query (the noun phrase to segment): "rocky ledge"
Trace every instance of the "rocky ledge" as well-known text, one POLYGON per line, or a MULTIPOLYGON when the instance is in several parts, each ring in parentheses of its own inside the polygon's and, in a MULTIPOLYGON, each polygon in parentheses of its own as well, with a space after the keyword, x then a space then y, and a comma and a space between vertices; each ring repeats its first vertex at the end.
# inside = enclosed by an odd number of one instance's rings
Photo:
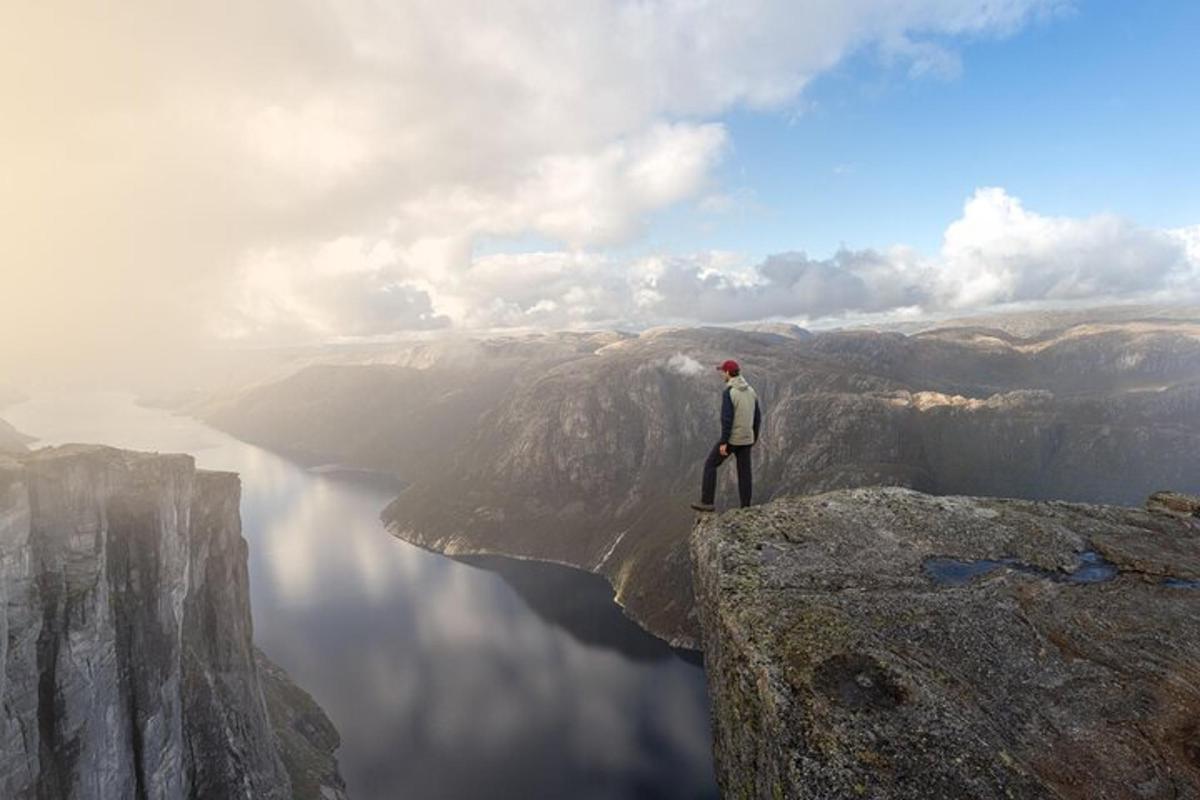
POLYGON ((196 470, 191 456, 136 453, 92 445, 65 445, 0 459, 0 796, 7 799, 120 800, 125 798, 334 799, 344 795, 333 756, 338 736, 314 702, 253 650, 246 550, 239 518, 240 483, 236 474, 196 470))
POLYGON ((1144 510, 1106 506, 926 495, 909 490, 879 488, 792 498, 697 521, 690 541, 714 718, 718 778, 725 798, 861 798, 929 800, 971 798, 1200 798, 1200 499, 1166 492, 1153 497, 1144 510))

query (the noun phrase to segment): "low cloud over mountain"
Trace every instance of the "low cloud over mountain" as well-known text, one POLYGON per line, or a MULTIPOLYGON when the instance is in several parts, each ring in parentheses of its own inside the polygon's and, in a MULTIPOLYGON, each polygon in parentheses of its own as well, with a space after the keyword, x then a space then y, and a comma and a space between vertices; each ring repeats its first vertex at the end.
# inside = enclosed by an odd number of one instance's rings
MULTIPOLYGON (((7 265, 0 360, 82 367, 101 357, 165 354, 210 332, 251 341, 367 335, 456 324, 578 323, 611 316, 653 320, 678 311, 679 298, 652 302, 643 276, 657 267, 618 258, 609 248, 635 241, 651 214, 714 191, 715 170, 731 145, 728 112, 790 111, 813 78, 864 52, 900 74, 952 73, 959 47, 974 38, 1007 36, 1070 5, 1059 0, 956 0, 718 3, 643 2, 395 3, 331 0, 300 5, 272 0, 232 10, 203 3, 124 3, 119 14, 104 4, 25 4, 13 10, 0 33, 0 79, 10 103, 4 126, 9 154, 2 205, 9 225, 0 241, 0 257, 7 265), (563 251, 535 256, 549 263, 528 275, 511 274, 512 261, 473 257, 477 243, 489 237, 536 237, 563 251), (515 284, 496 296, 478 288, 491 270, 503 271, 515 284), (550 273, 552 282, 527 298, 521 284, 550 273), (53 333, 34 342, 21 334, 35 328, 53 333), (330 249, 346 256, 329 269, 330 249)), ((697 293, 713 292, 707 256, 682 259, 699 269, 697 293)), ((758 292, 727 289, 728 276, 715 279, 717 294, 747 295, 744 314, 756 309, 758 292)))

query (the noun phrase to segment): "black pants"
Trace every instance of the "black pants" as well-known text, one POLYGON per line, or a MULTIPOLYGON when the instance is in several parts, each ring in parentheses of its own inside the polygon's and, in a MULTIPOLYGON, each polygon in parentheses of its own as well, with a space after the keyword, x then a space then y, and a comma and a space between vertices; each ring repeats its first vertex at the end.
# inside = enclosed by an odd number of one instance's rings
MULTIPOLYGON (((742 508, 747 507, 751 504, 752 488, 751 455, 752 445, 728 445, 727 452, 736 457, 739 494, 742 508)), ((720 453, 719 443, 711 451, 705 463, 703 473, 701 503, 713 504, 715 499, 717 468, 728 458, 720 453)))

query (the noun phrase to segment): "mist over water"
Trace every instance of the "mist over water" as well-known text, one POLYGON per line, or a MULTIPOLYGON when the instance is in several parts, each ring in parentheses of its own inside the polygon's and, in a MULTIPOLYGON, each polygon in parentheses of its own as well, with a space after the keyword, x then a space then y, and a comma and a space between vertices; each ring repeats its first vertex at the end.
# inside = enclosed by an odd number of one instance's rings
POLYGON ((4 419, 40 440, 30 446, 89 441, 138 450, 191 453, 200 468, 237 471, 242 477, 242 524, 248 545, 255 642, 320 702, 344 740, 338 755, 351 797, 366 800, 400 797, 441 798, 509 797, 646 798, 717 797, 711 762, 709 715, 702 668, 644 632, 621 614, 602 578, 555 565, 492 559, 475 560, 483 569, 421 550, 387 535, 377 515, 395 493, 379 481, 307 469, 185 417, 136 405, 130 395, 111 393, 42 393, 3 410, 4 419))

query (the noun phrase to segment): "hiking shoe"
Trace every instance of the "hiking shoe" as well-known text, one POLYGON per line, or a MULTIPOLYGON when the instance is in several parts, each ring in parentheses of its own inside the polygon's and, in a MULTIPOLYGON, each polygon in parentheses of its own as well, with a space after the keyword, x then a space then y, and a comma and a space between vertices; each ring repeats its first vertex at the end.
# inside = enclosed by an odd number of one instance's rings
POLYGON ((715 512, 715 507, 713 504, 697 503, 691 503, 691 508, 697 511, 704 512, 715 512))

